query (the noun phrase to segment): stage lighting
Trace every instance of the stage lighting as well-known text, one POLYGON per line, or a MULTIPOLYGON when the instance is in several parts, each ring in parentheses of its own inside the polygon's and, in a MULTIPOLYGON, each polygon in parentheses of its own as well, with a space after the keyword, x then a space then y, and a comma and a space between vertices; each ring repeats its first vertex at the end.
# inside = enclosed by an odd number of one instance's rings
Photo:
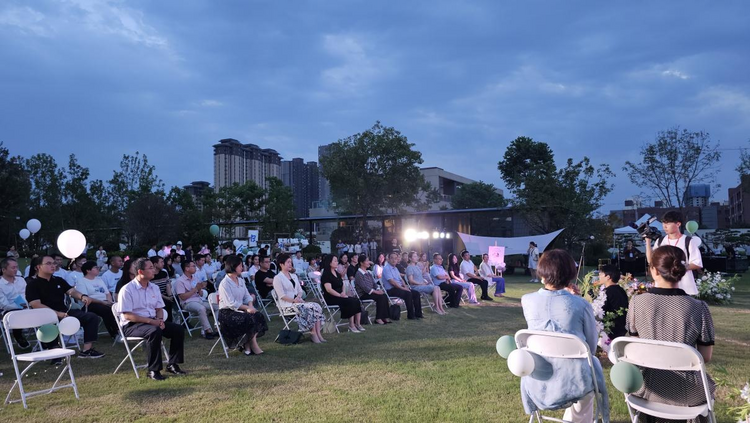
POLYGON ((416 231, 415 230, 410 228, 411 229, 407 229, 404 233, 404 238, 407 243, 409 243, 413 242, 417 239, 418 235, 416 231))
POLYGON ((439 238, 439 233, 436 231, 432 233, 432 238, 435 239, 439 238))
POLYGON ((443 239, 445 238, 446 234, 443 232, 442 231, 439 235, 440 238, 443 239))
POLYGON ((423 231, 419 233, 419 238, 422 239, 428 239, 429 237, 429 233, 427 231, 423 231))

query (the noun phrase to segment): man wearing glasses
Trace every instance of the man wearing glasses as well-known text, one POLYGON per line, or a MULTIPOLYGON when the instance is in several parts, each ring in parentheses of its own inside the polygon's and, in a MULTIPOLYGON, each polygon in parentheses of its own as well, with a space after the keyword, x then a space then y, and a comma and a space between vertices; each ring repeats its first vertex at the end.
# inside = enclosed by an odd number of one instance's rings
MULTIPOLYGON (((98 315, 83 310, 69 309, 65 304, 65 294, 79 301, 86 307, 91 302, 88 296, 81 293, 71 286, 63 279, 53 275, 56 268, 55 260, 50 256, 43 256, 40 263, 36 267, 36 275, 27 281, 26 298, 30 307, 34 309, 43 308, 49 308, 56 312, 59 320, 69 316, 75 317, 79 320, 84 331, 84 342, 82 351, 78 354, 78 358, 102 358, 104 354, 94 349, 92 344, 98 339, 98 328, 101 320, 98 315)), ((45 348, 51 348, 57 345, 57 340, 44 345, 45 348)))

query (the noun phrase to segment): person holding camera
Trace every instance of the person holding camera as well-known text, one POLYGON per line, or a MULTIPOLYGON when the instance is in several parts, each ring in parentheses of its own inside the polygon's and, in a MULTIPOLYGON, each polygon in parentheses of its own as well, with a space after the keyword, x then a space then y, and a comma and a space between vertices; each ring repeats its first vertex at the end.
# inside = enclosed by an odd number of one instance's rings
MULTIPOLYGON (((685 265, 687 269, 686 273, 679 281, 678 288, 683 290, 687 295, 698 295, 698 291, 693 274, 694 271, 703 269, 702 257, 699 248, 699 240, 694 240, 691 236, 686 235, 681 232, 683 217, 681 213, 677 211, 669 211, 662 216, 662 224, 666 235, 653 241, 653 246, 646 239, 646 258, 650 264, 653 250, 664 245, 669 245, 681 249, 686 256, 686 260, 685 265)), ((648 237, 648 234, 643 234, 644 239, 648 237)))

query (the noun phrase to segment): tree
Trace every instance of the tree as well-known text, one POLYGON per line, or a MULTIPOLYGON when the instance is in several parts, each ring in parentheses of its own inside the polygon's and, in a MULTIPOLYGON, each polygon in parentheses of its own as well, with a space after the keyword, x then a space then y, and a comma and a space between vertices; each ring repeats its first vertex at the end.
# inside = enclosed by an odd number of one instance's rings
POLYGON ((564 168, 558 169, 554 161, 554 154, 546 143, 536 141, 528 137, 519 137, 510 144, 498 166, 506 186, 514 196, 514 205, 525 219, 530 228, 536 232, 548 233, 565 227, 562 238, 568 248, 578 239, 590 235, 595 212, 602 204, 603 198, 613 189, 607 180, 614 175, 606 163, 594 168, 587 156, 578 162, 568 159, 564 168))
POLYGON ((630 181, 637 186, 651 190, 657 197, 663 200, 666 207, 677 207, 681 209, 685 206, 687 187, 696 183, 711 183, 715 181, 715 177, 721 155, 718 142, 714 143, 708 133, 703 131, 693 132, 677 127, 664 131, 658 132, 653 143, 646 143, 640 150, 641 159, 639 163, 627 162, 623 168, 628 174, 630 181))
POLYGON ((284 185, 280 179, 272 177, 267 179, 268 187, 265 202, 265 211, 259 220, 261 225, 261 237, 265 238, 274 237, 275 234, 282 233, 292 235, 295 230, 295 209, 293 201, 293 194, 291 188, 284 185))
POLYGON ((451 208, 456 209, 488 208, 499 207, 505 207, 507 203, 502 194, 497 193, 494 185, 480 181, 462 185, 451 198, 451 208))
POLYGON ((378 121, 372 128, 362 133, 356 134, 331 144, 328 155, 321 158, 322 173, 329 182, 332 196, 338 210, 362 215, 363 226, 368 215, 380 214, 386 210, 401 211, 408 206, 422 211, 438 199, 438 192, 431 187, 420 172, 418 165, 423 163, 421 153, 413 149, 414 144, 408 142, 407 138, 394 128, 382 126, 378 121))
POLYGON ((15 217, 28 217, 29 210, 28 206, 31 187, 30 179, 24 167, 24 160, 19 156, 11 157, 8 149, 0 141, 0 200, 0 231, 4 245, 15 245, 16 235, 18 230, 19 222, 24 224, 27 220, 19 221, 15 217))
POLYGON ((65 178, 64 172, 58 166, 54 158, 48 154, 40 153, 32 156, 25 163, 25 169, 31 184, 29 207, 31 214, 44 223, 39 236, 48 240, 55 239, 57 234, 65 227, 62 211, 63 197, 63 189, 65 178))

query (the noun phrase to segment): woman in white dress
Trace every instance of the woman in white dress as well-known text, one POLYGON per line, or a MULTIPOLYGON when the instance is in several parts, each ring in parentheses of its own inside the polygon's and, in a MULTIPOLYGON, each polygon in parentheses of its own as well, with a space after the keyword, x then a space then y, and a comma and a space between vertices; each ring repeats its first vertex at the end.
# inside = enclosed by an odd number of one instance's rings
POLYGON ((321 330, 322 324, 326 321, 320 304, 309 302, 305 302, 302 298, 304 294, 301 284, 296 275, 290 273, 292 266, 292 259, 287 253, 281 253, 277 259, 277 264, 280 270, 273 280, 273 287, 277 297, 277 305, 280 309, 286 309, 293 308, 296 313, 300 331, 311 333, 313 343, 328 342, 322 337, 321 330))

